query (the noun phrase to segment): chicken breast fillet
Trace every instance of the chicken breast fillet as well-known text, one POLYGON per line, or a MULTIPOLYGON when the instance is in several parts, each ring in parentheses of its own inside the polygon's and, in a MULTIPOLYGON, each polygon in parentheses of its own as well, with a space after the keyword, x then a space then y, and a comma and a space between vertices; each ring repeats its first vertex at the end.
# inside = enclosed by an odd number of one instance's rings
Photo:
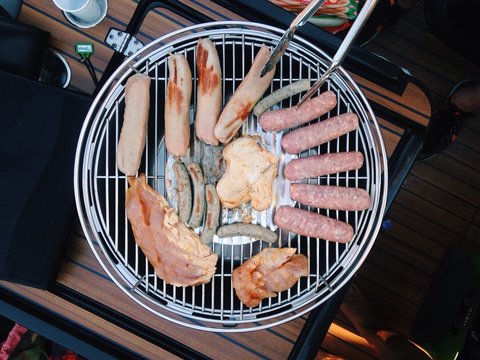
POLYGON ((252 207, 258 211, 262 211, 266 209, 271 205, 273 190, 273 182, 277 174, 279 158, 257 144, 254 138, 248 136, 244 136, 234 140, 226 146, 223 151, 223 156, 226 162, 227 166, 226 172, 217 184, 217 192, 223 206, 227 208, 233 208, 237 207, 241 204, 251 201, 252 207))
POLYGON ((245 262, 239 267, 234 270, 232 274, 232 282, 237 296, 243 304, 249 307, 254 307, 260 304, 262 299, 276 296, 277 292, 285 291, 294 285, 300 277, 308 275, 308 260, 303 254, 295 254, 296 248, 267 248, 245 262))
POLYGON ((217 254, 211 252, 208 246, 204 245, 197 234, 183 223, 179 221, 177 214, 168 204, 165 198, 159 194, 147 184, 144 173, 137 178, 129 178, 130 187, 126 193, 126 213, 132 227, 135 240, 149 261, 153 266, 158 276, 169 284, 177 286, 192 286, 209 282, 216 271, 217 254))

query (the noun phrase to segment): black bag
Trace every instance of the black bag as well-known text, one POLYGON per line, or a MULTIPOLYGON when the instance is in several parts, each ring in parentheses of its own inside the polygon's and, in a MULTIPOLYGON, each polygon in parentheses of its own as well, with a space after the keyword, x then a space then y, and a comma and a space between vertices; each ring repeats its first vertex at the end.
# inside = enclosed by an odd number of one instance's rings
POLYGON ((2 192, 0 203, 0 278, 41 288, 47 288, 55 280, 64 255, 65 246, 70 235, 75 214, 75 206, 73 188, 73 174, 75 149, 82 124, 91 102, 90 97, 6 73, 0 71, 0 160, 2 164, 0 171, 0 188, 2 192))

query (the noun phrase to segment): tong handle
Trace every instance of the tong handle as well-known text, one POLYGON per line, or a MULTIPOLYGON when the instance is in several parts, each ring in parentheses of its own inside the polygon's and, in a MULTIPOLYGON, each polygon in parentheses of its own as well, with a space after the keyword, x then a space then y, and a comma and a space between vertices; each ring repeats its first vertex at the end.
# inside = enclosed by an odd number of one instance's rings
POLYGON ((376 6, 378 0, 367 0, 359 14, 352 25, 346 36, 340 45, 332 60, 332 63, 321 77, 301 99, 297 106, 299 106, 313 95, 327 79, 338 67, 342 63, 358 34, 376 6))
POLYGON ((303 26, 318 9, 322 6, 325 1, 326 0, 313 0, 298 14, 292 22, 290 26, 291 30, 292 28, 296 29, 298 27, 303 26))
POLYGON ((279 42, 276 46, 262 69, 261 74, 261 78, 274 67, 278 62, 283 55, 286 50, 298 27, 304 25, 308 20, 315 12, 326 0, 313 0, 303 9, 301 13, 297 15, 292 22, 289 27, 285 32, 279 42))
POLYGON ((378 0, 367 0, 362 9, 353 23, 351 27, 346 36, 342 42, 339 48, 333 57, 332 66, 338 67, 342 63, 346 56, 350 48, 354 41, 373 11, 376 5, 378 0))

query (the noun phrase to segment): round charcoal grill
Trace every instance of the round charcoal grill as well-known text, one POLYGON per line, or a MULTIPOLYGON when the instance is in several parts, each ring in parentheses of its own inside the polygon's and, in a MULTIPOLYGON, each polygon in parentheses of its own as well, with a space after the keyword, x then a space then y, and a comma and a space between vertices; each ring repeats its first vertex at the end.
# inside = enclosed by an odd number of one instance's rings
MULTIPOLYGON (((278 243, 270 244, 246 237, 214 238, 210 246, 219 256, 216 273, 210 283, 193 287, 175 287, 167 284, 158 277, 135 242, 125 212, 125 194, 128 184, 125 176, 117 170, 115 158, 117 142, 123 119, 125 82, 135 71, 148 74, 152 78, 150 115, 146 146, 140 171, 146 174, 149 184, 175 205, 175 187, 170 168, 171 160, 164 148, 163 109, 167 83, 167 60, 170 53, 183 53, 190 63, 194 80, 191 114, 193 120, 196 94, 195 47, 199 37, 209 37, 216 45, 222 65, 224 104, 244 77, 261 45, 275 46, 284 31, 270 26, 245 22, 216 22, 192 26, 159 38, 128 59, 108 80, 97 96, 87 116, 78 143, 75 166, 75 194, 80 220, 89 243, 99 262, 114 282, 135 301, 158 316, 188 327, 210 331, 237 332, 264 329, 296 318, 325 302, 353 276, 366 257, 376 237, 383 217, 386 201, 387 179, 386 155, 378 124, 366 99, 347 73, 340 67, 318 91, 333 90, 337 96, 338 106, 321 119, 350 111, 356 113, 361 121, 359 129, 319 147, 294 156, 283 153, 280 144, 282 133, 266 133, 258 126, 256 117, 251 114, 240 132, 258 136, 259 142, 280 157, 279 175, 274 184, 275 195, 271 209, 256 213, 247 205, 235 210, 223 210, 221 220, 223 224, 241 221, 246 216, 253 221, 278 232, 278 243), (293 158, 325 153, 359 150, 364 154, 365 163, 362 169, 308 180, 312 184, 336 185, 365 188, 369 193, 373 203, 367 211, 331 211, 313 208, 307 209, 350 223, 356 232, 350 244, 333 243, 281 231, 273 223, 275 208, 283 204, 301 207, 291 201, 288 194, 289 182, 283 178, 283 167, 293 158), (237 298, 231 284, 231 274, 234 269, 267 246, 280 247, 294 247, 309 259, 309 276, 301 278, 292 288, 262 302, 255 308, 245 307, 237 298)), ((300 79, 317 80, 332 61, 323 51, 298 37, 293 40, 277 67, 276 74, 269 92, 300 79)), ((192 137, 190 155, 184 159, 185 164, 193 160, 201 163, 208 183, 217 180, 218 175, 212 164, 218 164, 219 149, 203 145, 192 137)), ((295 105, 301 98, 297 95, 278 104, 276 108, 295 105)))

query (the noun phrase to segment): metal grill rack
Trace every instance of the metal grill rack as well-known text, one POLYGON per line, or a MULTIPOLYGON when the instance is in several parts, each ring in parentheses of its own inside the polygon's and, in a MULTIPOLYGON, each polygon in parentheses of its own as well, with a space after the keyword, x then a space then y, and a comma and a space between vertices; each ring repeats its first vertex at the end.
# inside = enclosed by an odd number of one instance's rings
MULTIPOLYGON (((281 133, 266 133, 258 127, 256 117, 251 114, 240 132, 258 136, 260 142, 280 158, 279 176, 275 181, 275 199, 270 209, 258 213, 246 207, 222 212, 223 224, 242 220, 246 211, 252 217, 253 221, 278 232, 280 240, 275 244, 269 244, 249 238, 237 237, 224 239, 214 238, 210 248, 220 256, 216 274, 210 283, 193 287, 176 287, 168 285, 156 276, 152 267, 136 244, 125 214, 125 191, 128 186, 125 176, 117 170, 115 158, 117 141, 121 127, 124 107, 124 88, 126 79, 136 71, 148 74, 152 78, 150 115, 147 141, 140 171, 145 173, 150 184, 175 205, 175 197, 167 193, 172 176, 168 169, 172 159, 164 150, 163 107, 167 83, 167 60, 170 53, 183 53, 189 61, 194 79, 191 114, 194 120, 196 92, 195 49, 198 37, 208 37, 216 44, 222 66, 224 97, 224 104, 248 71, 254 57, 261 45, 275 46, 283 31, 273 27, 245 22, 215 22, 197 25, 174 32, 151 43, 132 56, 111 76, 97 96, 88 114, 79 140, 75 165, 75 193, 80 220, 94 254, 112 280, 137 303, 161 317, 188 327, 211 331, 234 332, 257 330, 277 325, 298 317, 325 302, 352 277, 369 252, 380 227, 386 202, 387 178, 386 156, 379 128, 372 110, 362 93, 346 72, 340 68, 319 91, 333 90, 337 96, 338 106, 323 118, 351 111, 359 115, 360 125, 358 130, 319 147, 294 156, 284 153, 280 147, 281 133), (310 179, 308 183, 361 187, 368 191, 373 202, 369 210, 362 211, 332 211, 310 208, 330 217, 349 222, 354 228, 354 239, 348 244, 339 244, 283 232, 274 225, 273 218, 276 207, 282 204, 295 205, 289 198, 289 182, 283 178, 283 166, 293 158, 325 153, 351 150, 361 151, 365 159, 365 165, 359 170, 310 179), (266 246, 294 247, 309 259, 309 276, 301 278, 295 286, 273 298, 266 299, 256 308, 245 307, 236 297, 231 284, 232 270, 266 246)), ((278 65, 270 91, 300 79, 317 80, 328 66, 330 60, 324 52, 300 38, 295 38, 278 65)), ((184 161, 196 160, 203 166, 208 178, 213 181, 207 159, 212 153, 212 147, 202 145, 192 136, 191 153, 184 161)), ((277 108, 295 105, 300 96, 283 101, 277 108)))

